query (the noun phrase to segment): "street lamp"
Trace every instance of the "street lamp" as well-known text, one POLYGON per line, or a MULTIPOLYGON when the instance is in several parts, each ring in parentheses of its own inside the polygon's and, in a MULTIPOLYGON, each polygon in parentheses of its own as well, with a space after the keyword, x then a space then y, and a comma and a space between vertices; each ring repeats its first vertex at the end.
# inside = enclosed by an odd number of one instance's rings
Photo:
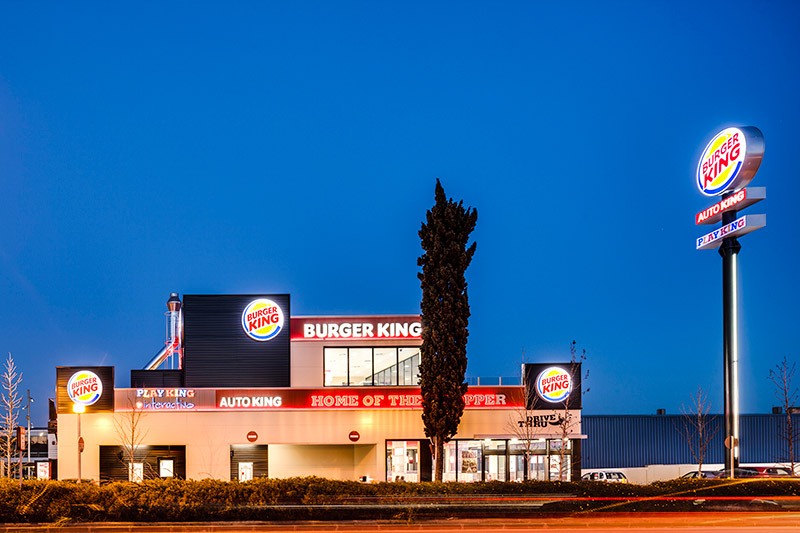
POLYGON ((26 439, 27 439, 27 462, 29 465, 31 461, 30 452, 30 435, 31 431, 30 416, 30 406, 34 401, 30 394, 30 388, 27 391, 27 405, 26 409, 27 429, 26 439))
POLYGON ((78 483, 81 483, 82 472, 81 471, 81 455, 83 451, 84 445, 83 440, 81 434, 81 413, 85 412, 85 407, 83 404, 73 403, 73 412, 77 414, 78 447, 78 453, 77 457, 78 461, 78 483))

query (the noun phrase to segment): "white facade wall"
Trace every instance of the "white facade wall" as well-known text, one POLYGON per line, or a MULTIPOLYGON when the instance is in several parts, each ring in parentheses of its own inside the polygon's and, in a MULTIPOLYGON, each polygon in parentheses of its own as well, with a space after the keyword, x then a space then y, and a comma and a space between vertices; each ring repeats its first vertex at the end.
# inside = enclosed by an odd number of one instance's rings
MULTIPOLYGON (((139 425, 146 445, 186 445, 186 477, 192 479, 230 479, 230 445, 235 444, 267 444, 269 452, 269 477, 316 476, 355 480, 362 476, 380 480, 385 479, 385 440, 425 439, 420 410, 315 410, 294 409, 279 411, 145 412, 139 425), (350 431, 357 431, 361 436, 355 444, 349 440, 350 431), (247 435, 251 430, 258 434, 258 440, 253 443, 248 442, 247 435)), ((99 445, 118 446, 122 441, 115 427, 114 419, 120 420, 129 415, 125 413, 81 414, 81 433, 86 445, 82 458, 82 477, 99 481, 99 445)), ((516 409, 465 410, 456 438, 467 439, 515 436, 510 431, 512 422, 520 415, 516 409)), ((58 418, 59 436, 59 479, 77 479, 77 414, 60 414, 58 418)))

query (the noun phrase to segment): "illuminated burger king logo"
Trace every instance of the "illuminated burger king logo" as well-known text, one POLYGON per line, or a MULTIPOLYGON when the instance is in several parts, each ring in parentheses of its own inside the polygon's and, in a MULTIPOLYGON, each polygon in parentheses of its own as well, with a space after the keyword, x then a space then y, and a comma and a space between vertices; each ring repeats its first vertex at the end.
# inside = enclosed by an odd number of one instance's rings
POLYGON ((274 301, 267 299, 258 299, 251 302, 244 310, 242 314, 242 326, 246 334, 257 341, 266 341, 271 339, 278 335, 283 328, 284 320, 284 316, 280 307, 274 301))
POLYGON ((73 403, 85 405, 91 405, 97 402, 102 394, 103 388, 101 379, 93 372, 86 370, 81 370, 72 375, 67 384, 67 390, 69 397, 73 403))
POLYGON ((757 171, 763 156, 763 136, 758 128, 750 127, 738 128, 732 127, 719 132, 708 144, 701 155, 696 172, 697 185, 702 194, 709 196, 719 195, 729 191, 736 191, 747 185, 757 171))
POLYGON ((539 396, 546 401, 555 403, 565 400, 570 394, 572 386, 572 379, 569 373, 558 367, 549 367, 540 373, 536 380, 536 389, 539 396))

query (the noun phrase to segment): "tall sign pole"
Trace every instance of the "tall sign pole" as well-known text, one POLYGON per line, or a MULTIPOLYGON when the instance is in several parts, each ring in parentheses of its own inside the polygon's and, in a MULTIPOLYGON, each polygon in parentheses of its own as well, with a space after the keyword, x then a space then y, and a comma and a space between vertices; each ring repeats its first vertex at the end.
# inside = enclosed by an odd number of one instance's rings
POLYGON ((723 260, 723 352, 725 472, 731 478, 735 477, 735 472, 739 465, 739 450, 738 311, 738 253, 742 249, 737 237, 766 226, 766 215, 747 215, 739 217, 738 212, 767 197, 765 188, 746 188, 758 169, 763 158, 764 144, 762 132, 754 127, 728 128, 715 135, 703 151, 697 169, 697 184, 701 193, 710 197, 722 195, 722 200, 696 215, 696 224, 713 224, 722 221, 722 227, 697 239, 696 249, 712 249, 718 247, 723 260))
POLYGON ((724 402, 724 420, 726 444, 724 465, 726 472, 731 472, 731 478, 739 465, 739 413, 738 350, 738 282, 737 278, 738 264, 738 256, 741 246, 735 237, 725 238, 718 251, 723 259, 723 354, 724 402))
POLYGON ((26 410, 27 432, 26 436, 27 440, 26 446, 27 454, 27 463, 31 463, 30 450, 30 434, 31 430, 30 415, 30 404, 35 400, 30 396, 30 391, 31 390, 27 389, 27 405, 26 410))

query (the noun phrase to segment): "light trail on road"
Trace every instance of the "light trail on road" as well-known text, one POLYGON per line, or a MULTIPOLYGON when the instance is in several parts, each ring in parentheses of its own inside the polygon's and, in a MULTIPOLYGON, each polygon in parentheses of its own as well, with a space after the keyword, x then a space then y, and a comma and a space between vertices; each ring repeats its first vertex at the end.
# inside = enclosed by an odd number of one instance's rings
POLYGON ((570 515, 520 519, 459 519, 411 522, 373 521, 268 523, 261 522, 225 523, 180 523, 160 524, 114 523, 93 523, 69 525, 13 525, 0 526, 0 533, 141 533, 251 533, 255 532, 274 533, 306 532, 323 533, 346 532, 391 533, 428 532, 434 533, 493 532, 512 531, 516 533, 536 532, 563 533, 578 531, 582 533, 624 531, 659 532, 664 531, 679 531, 683 533, 701 533, 731 531, 737 533, 763 533, 779 531, 800 531, 800 513, 788 512, 767 513, 759 512, 698 512, 694 513, 606 513, 570 515))

